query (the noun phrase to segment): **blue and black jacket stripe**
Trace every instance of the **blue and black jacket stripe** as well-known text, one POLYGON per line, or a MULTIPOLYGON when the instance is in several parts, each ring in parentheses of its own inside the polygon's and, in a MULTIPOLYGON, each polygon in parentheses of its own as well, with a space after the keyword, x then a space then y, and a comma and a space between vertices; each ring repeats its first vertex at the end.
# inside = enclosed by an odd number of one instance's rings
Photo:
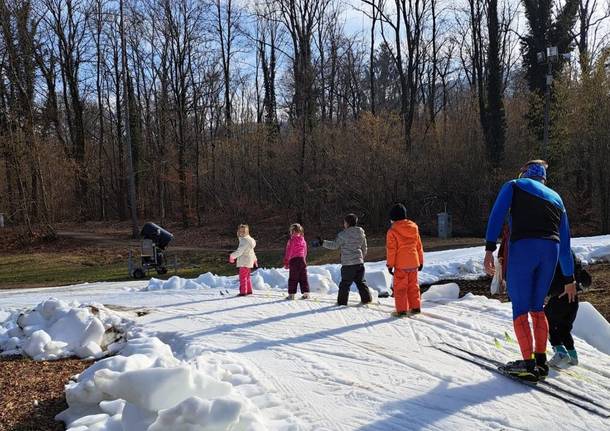
POLYGON ((510 228, 510 243, 523 239, 542 239, 560 242, 559 261, 563 275, 573 280, 574 265, 571 253, 569 223, 564 205, 560 197, 557 193, 540 182, 527 178, 523 178, 510 181, 504 184, 499 193, 491 212, 486 233, 486 250, 493 252, 496 248, 496 242, 501 232, 503 225, 508 215, 510 228))

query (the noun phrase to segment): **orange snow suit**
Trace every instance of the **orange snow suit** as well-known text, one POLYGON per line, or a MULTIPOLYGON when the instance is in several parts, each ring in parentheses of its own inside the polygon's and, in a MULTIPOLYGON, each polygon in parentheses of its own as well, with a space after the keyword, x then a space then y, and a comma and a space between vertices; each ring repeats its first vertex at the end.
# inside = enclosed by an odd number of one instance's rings
POLYGON ((423 265, 423 248, 417 224, 409 220, 405 219, 394 222, 392 226, 387 232, 386 243, 387 266, 394 269, 394 275, 393 282, 395 302, 397 312, 402 312, 421 308, 419 284, 418 283, 418 268, 423 265))

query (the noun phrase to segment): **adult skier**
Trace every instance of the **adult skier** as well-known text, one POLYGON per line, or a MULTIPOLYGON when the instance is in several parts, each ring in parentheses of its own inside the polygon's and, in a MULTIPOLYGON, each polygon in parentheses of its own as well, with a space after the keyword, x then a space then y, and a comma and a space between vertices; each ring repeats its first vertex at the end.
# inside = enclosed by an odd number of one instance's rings
POLYGON ((569 301, 573 301, 576 294, 576 287, 574 283, 574 268, 570 245, 570 235, 567 214, 561 198, 557 193, 545 185, 547 177, 547 163, 541 160, 529 161, 522 169, 519 179, 509 181, 503 185, 492 208, 487 227, 484 265, 487 273, 492 276, 495 272, 493 254, 496 248, 496 242, 507 216, 510 224, 510 239, 508 255, 507 280, 507 288, 512 304, 514 330, 519 344, 523 359, 507 363, 503 370, 510 374, 526 380, 535 381, 548 375, 546 350, 549 328, 543 307, 558 261, 562 272, 568 283, 563 287, 569 301), (533 337, 528 317, 531 316, 533 327, 533 337))

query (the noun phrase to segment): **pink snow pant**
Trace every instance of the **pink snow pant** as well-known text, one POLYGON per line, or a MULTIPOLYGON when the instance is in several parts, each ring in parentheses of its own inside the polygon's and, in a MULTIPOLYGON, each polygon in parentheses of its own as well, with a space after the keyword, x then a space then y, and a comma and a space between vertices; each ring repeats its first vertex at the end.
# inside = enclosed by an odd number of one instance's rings
POLYGON ((240 293, 243 295, 252 294, 252 286, 250 274, 252 269, 245 267, 240 267, 239 270, 240 293))

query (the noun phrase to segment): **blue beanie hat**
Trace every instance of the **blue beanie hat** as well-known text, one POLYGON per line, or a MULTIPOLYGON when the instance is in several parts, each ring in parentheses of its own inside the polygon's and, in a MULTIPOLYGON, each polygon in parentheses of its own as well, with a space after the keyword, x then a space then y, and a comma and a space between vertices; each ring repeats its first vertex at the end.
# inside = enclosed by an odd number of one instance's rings
POLYGON ((546 181, 547 178, 546 169, 542 164, 534 163, 528 165, 522 173, 520 178, 540 178, 546 181))

